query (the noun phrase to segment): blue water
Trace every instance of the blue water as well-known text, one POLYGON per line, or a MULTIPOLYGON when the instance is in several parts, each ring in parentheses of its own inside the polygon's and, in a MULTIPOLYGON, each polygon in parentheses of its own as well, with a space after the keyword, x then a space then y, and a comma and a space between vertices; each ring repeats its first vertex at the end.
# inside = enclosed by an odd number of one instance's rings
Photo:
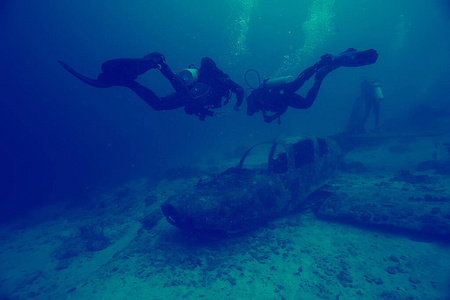
MULTIPOLYGON (((82 201, 99 188, 111 187, 136 178, 160 179, 169 167, 200 164, 205 159, 221 160, 225 152, 284 134, 298 133, 333 134, 343 131, 362 78, 376 79, 382 84, 385 98, 382 109, 382 126, 392 130, 401 128, 406 130, 433 129, 436 112, 448 112, 450 34, 450 7, 446 1, 332 0, 280 1, 252 0, 213 1, 207 0, 123 1, 68 1, 47 1, 1 0, 0 5, 0 166, 1 173, 0 217, 5 220, 45 204, 70 199, 82 201), (207 119, 204 123, 180 110, 161 112, 154 111, 132 92, 122 87, 96 89, 81 82, 62 69, 56 60, 62 60, 86 76, 96 77, 103 61, 123 57, 141 57, 153 51, 162 52, 173 70, 179 70, 193 63, 199 65, 202 56, 212 57, 221 68, 245 88, 244 72, 251 68, 257 69, 263 78, 281 75, 296 75, 319 59, 322 54, 341 52, 349 47, 362 50, 372 48, 379 52, 379 60, 375 65, 352 69, 339 68, 326 78, 314 106, 307 110, 290 109, 283 117, 281 125, 263 123, 261 115, 251 117, 245 116, 245 103, 240 113, 233 112, 231 104, 223 110, 230 113, 223 119, 207 119), (426 115, 417 114, 418 104, 429 108, 426 115)), ((140 77, 140 82, 160 95, 170 93, 173 89, 155 69, 140 77)))

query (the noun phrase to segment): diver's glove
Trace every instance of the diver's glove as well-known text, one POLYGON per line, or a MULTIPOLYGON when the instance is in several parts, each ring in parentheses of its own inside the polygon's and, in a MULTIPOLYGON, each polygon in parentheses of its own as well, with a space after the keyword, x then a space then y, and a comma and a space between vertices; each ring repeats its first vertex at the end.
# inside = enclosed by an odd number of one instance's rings
POLYGON ((223 118, 229 113, 225 112, 214 112, 214 116, 218 118, 223 118))

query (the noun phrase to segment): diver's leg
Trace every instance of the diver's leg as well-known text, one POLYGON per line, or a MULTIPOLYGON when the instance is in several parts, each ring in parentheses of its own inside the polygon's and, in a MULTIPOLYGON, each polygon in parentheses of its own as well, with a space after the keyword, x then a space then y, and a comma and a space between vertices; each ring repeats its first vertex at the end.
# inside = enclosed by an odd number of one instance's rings
POLYGON ((363 119, 362 117, 361 128, 364 130, 365 125, 372 109, 372 102, 371 104, 370 100, 366 99, 365 104, 365 113, 363 119))
MULTIPOLYGON (((306 81, 308 81, 315 73, 324 68, 329 66, 331 69, 327 72, 321 77, 325 77, 326 74, 334 69, 335 69, 340 66, 337 66, 333 67, 332 61, 329 55, 324 55, 320 58, 322 59, 316 63, 299 74, 299 76, 293 81, 285 85, 284 91, 289 93, 289 92, 293 93, 302 87, 306 81)), ((316 80, 318 79, 316 75, 316 80)))
POLYGON ((176 92, 182 96, 189 96, 189 90, 188 88, 181 78, 171 70, 169 66, 165 63, 161 63, 160 66, 160 70, 164 77, 166 77, 169 81, 176 92))
POLYGON ((299 109, 306 109, 310 107, 311 107, 317 96, 322 82, 321 80, 316 80, 313 85, 309 90, 305 98, 295 93, 289 96, 288 101, 289 106, 299 109))
MULTIPOLYGON (((345 51, 337 55, 326 54, 321 57, 321 60, 312 66, 306 69, 293 81, 287 84, 284 88, 285 92, 294 92, 301 88, 306 81, 310 79, 312 75, 318 71, 323 69, 324 74, 318 76, 323 78, 330 72, 340 66, 353 67, 362 66, 375 63, 377 59, 378 55, 374 49, 370 49, 365 51, 358 51, 352 48, 350 48, 345 51)), ((317 75, 315 79, 319 79, 317 75)))
POLYGON ((114 86, 114 85, 119 86, 126 85, 127 82, 133 81, 140 75, 144 73, 153 68, 158 68, 165 58, 161 54, 154 52, 140 59, 115 59, 107 61, 102 64, 102 70, 103 72, 98 75, 98 81, 104 82, 114 86))
POLYGON ((380 113, 380 104, 378 101, 373 105, 373 109, 375 118, 375 129, 378 130, 379 130, 380 113))
POLYGON ((61 61, 58 61, 66 70, 79 79, 92 86, 100 88, 105 88, 113 86, 124 86, 129 82, 133 81, 140 75, 152 68, 157 68, 160 64, 164 62, 164 55, 154 52, 148 55, 147 55, 140 59, 117 59, 106 61, 102 66, 102 73, 100 73, 96 79, 89 78, 75 71, 65 63, 61 61))
POLYGON ((317 63, 301 72, 297 78, 293 81, 289 83, 284 87, 284 91, 288 93, 293 93, 300 89, 304 84, 307 80, 309 80, 312 76, 316 72, 322 67, 324 66, 324 64, 322 60, 317 63))
POLYGON ((315 80, 314 84, 313 85, 309 90, 304 100, 304 107, 302 108, 308 108, 312 105, 316 98, 318 94, 322 81, 320 80, 315 80))
POLYGON ((102 64, 102 71, 106 74, 112 76, 118 76, 129 77, 134 79, 138 76, 144 73, 152 68, 156 68, 157 64, 150 60, 123 58, 125 59, 115 59, 107 61, 102 64))
MULTIPOLYGON (((309 90, 305 98, 299 95, 294 93, 295 97, 289 97, 289 104, 291 107, 303 109, 309 108, 312 105, 316 98, 322 82, 326 75, 337 67, 330 65, 326 65, 317 71, 315 76, 315 80, 313 86, 309 90)), ((316 68, 320 66, 319 62, 318 64, 314 65, 316 68)), ((311 69, 312 67, 308 68, 311 69)))
POLYGON ((345 133, 352 134, 359 133, 363 133, 362 122, 365 112, 365 103, 364 98, 360 96, 356 98, 352 108, 352 111, 350 115, 345 133))
POLYGON ((169 110, 178 108, 184 106, 184 102, 180 96, 176 94, 172 94, 166 97, 158 97, 154 92, 138 83, 134 81, 126 83, 126 86, 132 90, 142 99, 149 105, 154 109, 158 111, 165 110, 169 110))
POLYGON ((317 81, 323 81, 324 78, 332 71, 340 67, 336 65, 327 65, 323 67, 322 67, 316 72, 315 79, 317 81))

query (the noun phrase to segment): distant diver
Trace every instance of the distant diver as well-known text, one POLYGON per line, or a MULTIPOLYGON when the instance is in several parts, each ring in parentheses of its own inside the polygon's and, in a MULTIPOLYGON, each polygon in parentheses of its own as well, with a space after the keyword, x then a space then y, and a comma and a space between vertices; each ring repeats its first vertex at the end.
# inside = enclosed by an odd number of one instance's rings
POLYGON ((179 74, 175 74, 166 63, 164 55, 154 52, 139 59, 129 59, 131 58, 109 60, 102 64, 102 72, 98 75, 97 79, 92 79, 78 73, 62 61, 58 61, 63 67, 73 75, 82 81, 92 86, 99 88, 105 88, 113 86, 124 86, 129 88, 133 91, 155 110, 159 111, 176 109, 184 106, 185 112, 190 115, 195 114, 200 120, 204 121, 206 116, 220 116, 220 114, 215 114, 211 109, 222 107, 222 99, 225 98, 224 105, 228 104, 233 92, 237 98, 235 110, 239 110, 244 98, 244 89, 238 84, 230 79, 230 77, 217 67, 215 62, 210 57, 204 57, 201 62, 201 68, 196 68, 193 66, 183 70, 179 74), (154 92, 135 81, 138 76, 156 67, 170 82, 176 92, 163 97, 157 96, 154 92))
POLYGON ((380 85, 377 81, 370 81, 365 79, 360 83, 361 92, 360 96, 357 97, 353 105, 352 111, 346 129, 343 134, 351 135, 354 134, 362 134, 366 132, 365 125, 369 116, 372 110, 374 112, 375 126, 375 131, 379 131, 380 111, 381 102, 382 102, 384 98, 382 89, 380 85))
POLYGON ((333 70, 341 66, 350 67, 358 67, 375 63, 378 57, 376 50, 372 49, 364 51, 360 51, 351 48, 337 55, 326 54, 322 56, 320 61, 303 71, 299 75, 295 80, 292 76, 287 76, 264 80, 262 85, 252 91, 252 92, 247 98, 247 115, 251 116, 261 110, 265 122, 269 123, 277 119, 280 124, 280 117, 287 111, 288 107, 300 109, 306 109, 310 107, 316 98, 323 79, 333 70), (300 89, 315 73, 315 81, 313 85, 309 90, 305 98, 295 92, 300 89), (274 114, 267 115, 268 112, 274 114))
POLYGON ((374 113, 375 121, 375 132, 380 130, 379 126, 380 120, 380 109, 381 103, 384 98, 382 90, 380 85, 377 81, 373 81, 363 80, 361 83, 361 96, 359 96, 365 100, 365 112, 364 116, 362 120, 361 128, 364 133, 365 129, 364 128, 371 111, 375 112, 374 113))

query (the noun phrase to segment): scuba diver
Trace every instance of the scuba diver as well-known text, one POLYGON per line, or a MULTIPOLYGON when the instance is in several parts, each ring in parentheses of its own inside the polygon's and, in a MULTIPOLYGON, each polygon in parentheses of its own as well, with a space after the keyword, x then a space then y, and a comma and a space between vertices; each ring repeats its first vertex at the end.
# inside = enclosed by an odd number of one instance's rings
POLYGON ((320 61, 303 71, 299 75, 295 80, 292 76, 288 76, 271 79, 265 79, 262 85, 252 91, 252 92, 247 98, 247 115, 251 116, 261 110, 265 122, 269 123, 277 119, 279 125, 281 115, 285 113, 289 107, 300 109, 306 109, 310 107, 316 98, 323 79, 333 70, 341 66, 350 67, 357 67, 372 64, 376 62, 378 55, 374 49, 370 49, 365 51, 358 51, 351 48, 337 55, 327 54, 323 55, 320 61), (306 97, 296 94, 296 91, 300 89, 315 73, 315 81, 313 85, 307 93, 306 97), (267 112, 274 113, 268 116, 267 112))
POLYGON ((375 131, 379 131, 380 104, 384 98, 382 90, 380 85, 377 81, 373 81, 363 80, 361 83, 361 94, 360 98, 364 99, 365 105, 365 113, 363 118, 361 122, 361 126, 360 127, 363 133, 365 131, 364 127, 367 120, 369 116, 371 111, 373 110, 375 119, 375 131))
POLYGON ((361 134, 365 133, 365 124, 372 110, 374 111, 375 121, 375 131, 379 131, 379 122, 380 104, 384 98, 382 90, 379 83, 377 81, 373 81, 363 80, 360 85, 361 90, 361 94, 356 99, 353 105, 352 111, 350 115, 346 129, 343 133, 344 135, 361 134))
POLYGON ((102 64, 102 72, 98 75, 97 79, 92 79, 78 73, 62 61, 58 61, 63 67, 73 75, 84 82, 92 86, 100 88, 105 88, 113 86, 125 86, 132 90, 141 98, 155 110, 159 111, 176 109, 182 106, 187 114, 198 116, 200 120, 204 121, 206 116, 220 116, 220 113, 214 113, 211 109, 222 107, 222 98, 225 98, 224 105, 228 104, 233 92, 238 100, 236 101, 235 110, 239 110, 244 97, 244 89, 238 84, 231 80, 229 76, 219 69, 214 61, 208 57, 204 57, 201 62, 201 67, 198 69, 192 66, 187 69, 182 70, 179 74, 175 74, 165 62, 165 58, 161 53, 154 52, 139 59, 116 59, 107 61, 102 64), (135 81, 138 76, 156 67, 170 82, 176 92, 163 97, 159 97, 151 90, 135 81))

